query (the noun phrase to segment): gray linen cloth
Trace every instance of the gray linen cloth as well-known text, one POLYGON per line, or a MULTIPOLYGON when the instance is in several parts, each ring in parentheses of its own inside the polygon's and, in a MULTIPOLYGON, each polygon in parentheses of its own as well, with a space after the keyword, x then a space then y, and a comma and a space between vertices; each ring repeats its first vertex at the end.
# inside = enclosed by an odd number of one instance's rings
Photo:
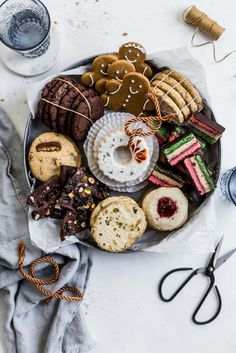
MULTIPOLYGON (((8 353, 79 353, 90 352, 92 345, 91 340, 86 327, 80 307, 80 302, 69 302, 61 300, 52 299, 49 305, 44 304, 44 295, 39 292, 32 283, 22 278, 18 270, 18 254, 17 250, 19 241, 24 240, 26 247, 25 270, 29 271, 27 267, 32 261, 45 255, 42 251, 33 247, 30 241, 28 227, 26 201, 26 196, 29 191, 24 176, 21 140, 16 130, 5 113, 0 109, 0 244, 0 300, 4 300, 6 312, 4 327, 6 342, 8 353)), ((63 266, 59 280, 46 288, 54 292, 66 284, 77 288, 84 292, 88 275, 89 265, 87 249, 78 243, 60 248, 52 255, 57 262, 63 266)), ((44 262, 36 273, 37 277, 45 278, 52 277, 52 269, 44 262)))

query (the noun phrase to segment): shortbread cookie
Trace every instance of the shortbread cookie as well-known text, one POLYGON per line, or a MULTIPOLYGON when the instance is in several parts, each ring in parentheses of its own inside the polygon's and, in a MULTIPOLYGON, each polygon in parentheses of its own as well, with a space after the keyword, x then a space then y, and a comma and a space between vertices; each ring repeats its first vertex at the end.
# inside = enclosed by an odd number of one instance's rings
POLYGON ((118 57, 119 59, 123 59, 126 60, 131 63, 135 66, 137 72, 139 72, 149 78, 152 74, 152 70, 151 67, 144 62, 146 59, 146 51, 144 47, 138 43, 134 42, 129 42, 122 45, 119 50, 118 57))
POLYGON ((107 82, 106 87, 107 92, 101 95, 101 98, 104 102, 105 107, 112 110, 116 110, 123 109, 132 114, 138 116, 143 112, 143 108, 145 103, 147 99, 147 95, 150 90, 150 83, 148 79, 143 75, 137 72, 133 72, 125 75, 122 82, 114 79, 107 82))
POLYGON ((92 70, 87 72, 82 75, 81 79, 81 83, 86 86, 91 87, 96 83, 99 79, 108 77, 107 76, 107 71, 109 67, 114 61, 118 60, 117 56, 113 55, 102 55, 95 58, 92 65, 92 70))
POLYGON ((157 80, 164 82, 168 84, 173 88, 182 96, 185 101, 191 112, 192 113, 197 112, 198 108, 197 104, 195 102, 192 97, 186 89, 182 86, 180 82, 179 82, 175 79, 167 74, 162 72, 161 72, 157 74, 156 74, 152 80, 152 81, 151 85, 154 86, 154 81, 157 80))
POLYGON ((99 203, 93 211, 90 220, 90 226, 92 227, 96 219, 100 212, 101 211, 109 205, 118 201, 127 201, 131 202, 131 199, 135 205, 136 204, 135 201, 127 196, 111 196, 104 200, 99 203))
POLYGON ((127 146, 129 140, 129 136, 122 130, 116 130, 108 136, 102 142, 98 148, 98 162, 99 168, 103 173, 105 175, 111 179, 115 180, 120 183, 135 180, 141 176, 147 169, 149 165, 151 156, 147 145, 144 138, 136 136, 131 146, 131 151, 127 146))
POLYGON ((157 97, 160 102, 160 106, 162 111, 166 114, 173 114, 173 116, 177 119, 179 123, 183 123, 184 121, 184 116, 180 109, 175 102, 160 89, 156 87, 157 88, 153 88, 152 91, 157 97))
POLYGON ((106 87, 105 87, 108 80, 113 79, 117 80, 122 83, 124 77, 127 73, 134 72, 136 71, 135 66, 131 63, 125 60, 117 60, 112 63, 109 67, 107 71, 107 78, 102 78, 97 81, 95 85, 96 90, 100 93, 100 94, 105 92, 106 91, 106 87))
POLYGON ((35 139, 31 145, 28 156, 28 159, 31 171, 34 177, 41 181, 46 181, 53 176, 60 176, 60 166, 65 165, 77 167, 80 167, 82 160, 81 153, 73 141, 64 135, 52 132, 46 132, 41 134, 35 139))
POLYGON ((198 91, 197 90, 189 80, 183 75, 179 72, 170 70, 166 70, 162 73, 168 74, 179 82, 181 81, 181 85, 189 92, 192 98, 196 103, 199 111, 200 110, 203 108, 203 102, 201 97, 198 91))
POLYGON ((135 201, 131 200, 132 199, 120 201, 118 197, 117 201, 114 201, 101 210, 94 221, 91 231, 93 237, 99 247, 107 251, 114 252, 120 252, 129 248, 144 232, 147 225, 144 212, 135 201))
POLYGON ((188 200, 180 189, 175 187, 161 187, 157 189, 152 191, 145 195, 142 202, 142 207, 145 213, 147 220, 148 224, 153 228, 162 231, 168 231, 176 229, 180 227, 187 221, 188 217, 188 200))

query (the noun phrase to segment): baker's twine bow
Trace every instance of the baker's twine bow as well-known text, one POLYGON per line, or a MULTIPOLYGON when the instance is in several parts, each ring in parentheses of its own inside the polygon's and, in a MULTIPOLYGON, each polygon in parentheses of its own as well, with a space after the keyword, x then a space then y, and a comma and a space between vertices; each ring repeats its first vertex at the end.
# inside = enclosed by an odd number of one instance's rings
POLYGON ((75 301, 80 301, 83 299, 83 295, 80 290, 76 288, 67 286, 61 288, 55 292, 51 292, 45 289, 42 285, 49 285, 55 283, 59 279, 60 273, 60 269, 58 263, 51 257, 46 257, 35 260, 30 264, 30 275, 24 271, 25 249, 25 245, 23 241, 20 241, 18 248, 19 256, 18 265, 19 263, 19 270, 23 277, 29 281, 35 284, 36 288, 48 298, 45 302, 46 305, 52 300, 50 299, 54 298, 62 300, 77 302, 75 301), (45 280, 37 278, 35 274, 35 269, 36 265, 40 263, 44 263, 45 262, 50 264, 54 269, 54 274, 53 278, 45 280), (71 296, 61 295, 65 291, 74 293, 77 296, 71 296))
POLYGON ((127 121, 125 125, 125 131, 128 136, 130 136, 127 146, 130 148, 132 144, 135 137, 137 136, 142 137, 146 137, 155 134, 160 128, 163 122, 168 122, 171 118, 173 121, 174 117, 174 116, 170 114, 168 115, 162 116, 161 113, 160 104, 158 99, 155 94, 154 94, 150 92, 146 96, 153 102, 157 116, 149 116, 143 117, 141 116, 132 118, 127 121), (137 122, 142 122, 146 123, 148 122, 152 122, 155 121, 156 123, 156 127, 154 128, 150 128, 149 131, 145 131, 141 128, 136 129, 132 129, 131 130, 130 125, 137 122))

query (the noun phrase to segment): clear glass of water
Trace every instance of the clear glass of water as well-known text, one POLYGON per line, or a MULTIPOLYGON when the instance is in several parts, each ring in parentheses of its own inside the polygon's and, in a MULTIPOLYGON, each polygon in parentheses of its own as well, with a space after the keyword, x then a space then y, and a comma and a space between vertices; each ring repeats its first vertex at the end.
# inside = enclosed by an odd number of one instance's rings
POLYGON ((49 46, 50 42, 50 16, 46 7, 38 0, 5 0, 0 7, 0 38, 3 44, 16 51, 26 57, 33 58, 40 56, 45 53, 49 46))
POLYGON ((223 195, 227 200, 231 202, 236 206, 236 167, 233 168, 228 170, 222 175, 220 182, 220 188, 223 195))
POLYGON ((51 28, 51 22, 49 12, 43 3, 39 0, 5 0, 0 6, 0 31, 1 57, 6 66, 11 70, 19 74, 26 76, 33 76, 46 71, 52 67, 55 62, 59 50, 58 37, 54 27, 54 29, 51 28))

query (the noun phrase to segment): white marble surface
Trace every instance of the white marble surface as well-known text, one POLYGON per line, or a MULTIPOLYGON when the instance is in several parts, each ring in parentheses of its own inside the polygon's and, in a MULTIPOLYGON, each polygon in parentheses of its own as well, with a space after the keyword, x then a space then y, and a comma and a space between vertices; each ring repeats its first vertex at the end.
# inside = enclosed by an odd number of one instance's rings
MULTIPOLYGON (((236 349, 236 255, 216 272, 216 279, 223 298, 223 306, 221 314, 215 322, 206 326, 196 326, 190 321, 191 313, 206 285, 205 278, 196 278, 173 303, 167 304, 160 301, 157 295, 157 284, 163 273, 175 267, 184 266, 200 266, 205 263, 206 257, 191 254, 179 255, 143 253, 132 255, 116 255, 93 251, 93 266, 89 284, 83 305, 89 327, 93 336, 97 343, 94 353, 156 353, 157 351, 167 353, 223 353, 235 353, 236 349)), ((143 43, 149 53, 188 44, 191 36, 191 29, 181 21, 181 13, 190 4, 188 0, 148 0, 144 2, 132 0, 113 1, 109 0, 61 0, 56 2, 52 0, 44 0, 61 35, 61 50, 57 64, 49 73, 53 73, 80 59, 96 53, 116 50, 121 43, 127 40, 133 40, 143 43), (125 31, 128 35, 122 36, 125 31)), ((236 104, 236 54, 221 64, 217 64, 213 62, 210 48, 204 47, 192 50, 193 55, 199 59, 206 69, 208 84, 216 117, 226 128, 222 143, 222 171, 236 165, 236 142, 235 138, 236 120, 235 116, 236 104)), ((0 104, 8 113, 22 136, 28 113, 25 91, 26 80, 9 72, 0 62, 0 104)), ((235 0, 196 0, 195 4, 220 22, 227 29, 216 45, 219 56, 236 47, 235 0)), ((236 246, 236 209, 219 198, 216 198, 217 220, 218 232, 225 235, 223 252, 236 246)), ((2 325, 4 318, 4 307, 0 302, 0 353, 6 353, 2 325)), ((214 306, 214 297, 210 297, 204 312, 206 316, 214 306)))

